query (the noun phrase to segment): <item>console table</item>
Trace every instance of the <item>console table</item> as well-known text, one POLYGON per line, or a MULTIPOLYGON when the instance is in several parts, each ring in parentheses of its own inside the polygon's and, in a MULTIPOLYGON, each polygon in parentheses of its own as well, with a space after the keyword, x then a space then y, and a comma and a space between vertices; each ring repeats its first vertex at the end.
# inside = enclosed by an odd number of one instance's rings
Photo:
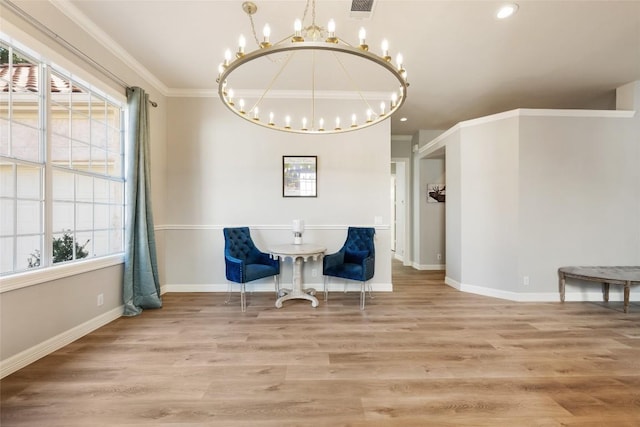
POLYGON ((321 259, 327 249, 322 246, 314 244, 284 244, 282 245, 276 245, 269 248, 269 252, 273 258, 279 258, 284 261, 287 257, 293 261, 293 270, 292 289, 283 289, 284 295, 280 296, 276 301, 275 306, 280 309, 284 301, 295 299, 304 299, 309 300, 314 308, 318 306, 318 301, 315 296, 315 289, 311 288, 304 289, 302 285, 302 271, 303 263, 310 259, 316 260, 321 259))
POLYGON ((636 266, 612 266, 610 267, 598 266, 592 267, 562 267, 558 269, 559 281, 559 289, 561 302, 565 301, 565 283, 567 278, 572 278, 602 283, 603 301, 608 302, 609 298, 609 285, 611 284, 624 286, 624 312, 627 313, 629 304, 630 289, 631 285, 640 283, 640 267, 636 266))

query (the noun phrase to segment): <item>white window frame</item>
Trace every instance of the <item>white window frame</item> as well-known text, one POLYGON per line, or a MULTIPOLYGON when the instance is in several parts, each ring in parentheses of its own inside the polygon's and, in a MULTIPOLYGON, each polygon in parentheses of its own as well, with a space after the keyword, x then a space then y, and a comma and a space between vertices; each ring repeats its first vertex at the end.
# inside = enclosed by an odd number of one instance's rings
POLYGON ((12 47, 40 64, 41 76, 40 90, 44 97, 40 107, 39 120, 45 120, 44 133, 44 167, 43 180, 44 206, 42 214, 44 219, 44 234, 41 266, 35 268, 6 273, 0 277, 0 293, 55 280, 124 263, 124 236, 126 229, 126 197, 122 197, 122 251, 93 257, 53 264, 51 249, 53 232, 52 227, 52 209, 53 201, 51 185, 53 166, 50 154, 51 127, 49 126, 50 98, 49 82, 52 68, 57 74, 62 74, 80 85, 89 92, 107 100, 120 108, 120 133, 121 177, 96 175, 100 178, 122 182, 123 190, 126 185, 125 133, 126 129, 126 101, 124 97, 117 98, 108 94, 94 85, 87 83, 76 75, 49 61, 23 45, 0 33, 0 39, 4 44, 12 47))

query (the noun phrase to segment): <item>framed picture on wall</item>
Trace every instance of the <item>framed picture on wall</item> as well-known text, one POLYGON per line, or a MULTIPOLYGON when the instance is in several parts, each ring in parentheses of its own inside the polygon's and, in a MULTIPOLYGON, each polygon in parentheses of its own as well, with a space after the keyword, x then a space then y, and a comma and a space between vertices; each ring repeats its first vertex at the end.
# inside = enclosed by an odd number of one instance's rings
POLYGON ((441 184, 427 184, 427 203, 444 203, 446 196, 446 186, 441 184))
POLYGON ((283 162, 282 166, 283 174, 283 197, 317 197, 317 156, 283 156, 283 162))

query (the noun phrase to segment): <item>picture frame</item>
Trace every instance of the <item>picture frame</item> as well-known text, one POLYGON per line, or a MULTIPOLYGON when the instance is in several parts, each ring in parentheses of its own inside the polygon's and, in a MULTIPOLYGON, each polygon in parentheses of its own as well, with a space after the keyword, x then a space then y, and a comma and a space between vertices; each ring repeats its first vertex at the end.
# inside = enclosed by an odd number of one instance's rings
POLYGON ((317 197, 317 156, 284 155, 282 158, 282 191, 283 197, 317 197))
POLYGON ((444 203, 446 199, 446 185, 442 184, 427 184, 427 203, 444 203))

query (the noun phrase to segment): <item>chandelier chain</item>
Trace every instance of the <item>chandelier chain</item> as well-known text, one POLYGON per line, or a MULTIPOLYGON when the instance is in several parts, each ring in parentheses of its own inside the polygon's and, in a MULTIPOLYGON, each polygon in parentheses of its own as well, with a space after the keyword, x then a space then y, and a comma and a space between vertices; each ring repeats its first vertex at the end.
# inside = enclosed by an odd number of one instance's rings
POLYGON ((311 104, 312 114, 311 120, 312 128, 316 129, 315 128, 315 77, 316 65, 315 67, 316 52, 312 50, 312 97, 311 101, 312 105, 311 104))
POLYGON ((251 26, 252 31, 256 45, 260 46, 260 42, 255 29, 255 25, 252 14, 248 14, 250 20, 251 26))
MULTIPOLYGON (((307 0, 303 14, 302 20, 303 24, 305 20, 308 12, 310 1, 310 0, 307 0)), ((315 0, 311 0, 312 2, 312 24, 315 24, 315 0)))

